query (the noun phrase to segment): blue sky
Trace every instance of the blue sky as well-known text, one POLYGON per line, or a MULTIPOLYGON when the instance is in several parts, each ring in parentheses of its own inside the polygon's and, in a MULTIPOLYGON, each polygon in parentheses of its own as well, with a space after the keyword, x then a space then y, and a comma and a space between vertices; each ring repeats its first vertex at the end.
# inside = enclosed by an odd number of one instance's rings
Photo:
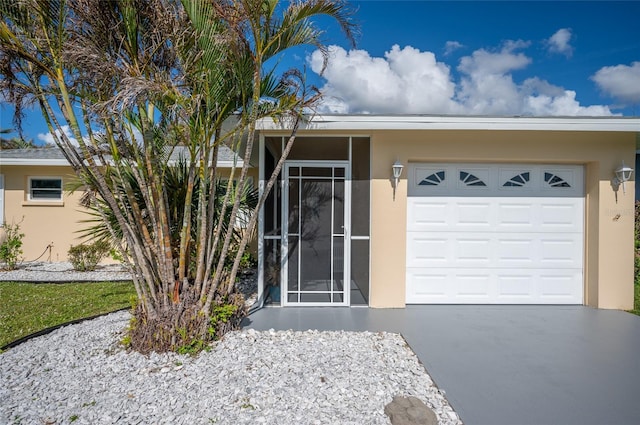
MULTIPOLYGON (((297 49, 282 59, 282 65, 306 66, 309 80, 322 89, 326 96, 320 111, 343 113, 395 113, 565 116, 602 115, 640 116, 640 1, 567 1, 520 1, 352 1, 358 9, 354 19, 361 24, 356 47, 350 46, 336 27, 322 22, 327 29, 325 42, 332 46, 329 65, 323 76, 318 75, 321 62, 312 48, 297 49)), ((27 115, 24 134, 39 142, 48 140, 47 130, 35 110, 27 115)), ((2 104, 0 128, 11 128, 11 109, 2 104)))
MULTIPOLYGON (((329 97, 324 109, 339 112, 465 114, 501 115, 640 115, 640 1, 611 2, 499 1, 358 1, 357 19, 361 24, 361 35, 354 51, 342 40, 337 42, 324 78, 314 80, 329 97)), ((312 69, 319 71, 319 64, 312 61, 312 69)))

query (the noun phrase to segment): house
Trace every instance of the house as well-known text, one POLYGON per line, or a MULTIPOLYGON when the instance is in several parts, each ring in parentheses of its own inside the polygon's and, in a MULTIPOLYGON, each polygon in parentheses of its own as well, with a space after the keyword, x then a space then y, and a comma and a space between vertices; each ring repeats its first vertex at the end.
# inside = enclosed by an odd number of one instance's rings
MULTIPOLYGON (((337 115, 312 117, 301 129, 280 176, 280 187, 268 200, 259 220, 259 288, 264 300, 285 306, 300 305, 366 306, 384 308, 401 308, 408 304, 573 304, 612 309, 629 309, 633 307, 634 237, 634 181, 619 184, 614 173, 623 163, 633 165, 640 138, 640 118, 571 118, 337 115), (395 180, 394 169, 401 174, 395 180)), ((269 120, 260 123, 259 177, 261 189, 283 149, 288 133, 269 120)))
MULTIPOLYGON (((640 118, 540 117, 316 115, 304 123, 274 187, 260 213, 257 239, 259 300, 284 306, 366 306, 380 308, 401 308, 408 304, 570 304, 612 309, 633 308, 634 241, 634 181, 616 181, 615 173, 623 164, 633 165, 640 140, 640 118)), ((4 221, 24 219, 26 258, 33 259, 53 241, 52 261, 64 260, 69 244, 78 243, 73 233, 82 217, 75 198, 62 193, 61 188, 70 169, 61 158, 37 158, 37 150, 13 159, 0 152, 0 174, 4 175, 4 221)), ((259 145, 251 162, 260 191, 283 153, 289 132, 273 120, 263 120, 258 125, 259 145)))
MULTIPOLYGON (((75 173, 60 150, 56 147, 32 149, 0 150, 0 223, 20 223, 21 232, 25 235, 23 241, 23 256, 26 261, 66 261, 69 247, 84 242, 78 231, 90 227, 82 221, 90 218, 79 204, 83 191, 81 190, 70 193, 66 190, 67 184, 75 179, 75 173)), ((235 162, 238 167, 242 167, 242 159, 238 158, 230 148, 222 146, 219 150, 217 167, 224 173, 229 171, 235 162)), ((257 177, 257 170, 252 167, 249 171, 249 179, 252 185, 257 177)), ((172 152, 171 160, 176 161, 184 153, 180 148, 172 152)))

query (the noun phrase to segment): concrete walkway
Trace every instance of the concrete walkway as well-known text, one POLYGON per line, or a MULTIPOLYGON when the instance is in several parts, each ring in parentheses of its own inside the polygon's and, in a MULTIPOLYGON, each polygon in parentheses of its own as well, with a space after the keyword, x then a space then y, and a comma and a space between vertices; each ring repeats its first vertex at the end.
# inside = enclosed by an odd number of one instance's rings
POLYGON ((449 401, 466 425, 567 425, 640 424, 640 317, 618 311, 599 310, 580 306, 410 306, 405 309, 331 308, 266 308, 252 314, 246 321, 246 326, 259 330, 277 329, 318 330, 388 331, 401 333, 415 352, 439 387, 444 390, 449 401))

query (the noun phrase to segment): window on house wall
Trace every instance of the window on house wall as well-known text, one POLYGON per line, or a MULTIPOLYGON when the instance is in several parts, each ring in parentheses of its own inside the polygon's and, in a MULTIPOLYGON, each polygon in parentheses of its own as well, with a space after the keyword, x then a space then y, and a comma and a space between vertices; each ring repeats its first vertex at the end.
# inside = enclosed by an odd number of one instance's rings
POLYGON ((62 201, 62 178, 58 177, 29 177, 28 201, 62 201))

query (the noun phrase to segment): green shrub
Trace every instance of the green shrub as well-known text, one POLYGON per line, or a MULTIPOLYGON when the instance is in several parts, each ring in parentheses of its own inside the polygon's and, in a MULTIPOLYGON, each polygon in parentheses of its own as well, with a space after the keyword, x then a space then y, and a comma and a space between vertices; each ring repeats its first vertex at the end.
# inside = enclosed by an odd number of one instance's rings
POLYGON ((4 263, 7 270, 14 270, 19 262, 23 260, 21 254, 23 253, 22 248, 23 243, 22 241, 24 234, 20 232, 20 228, 19 224, 8 224, 4 223, 4 227, 6 234, 6 240, 0 244, 0 261, 4 263))
POLYGON ((75 271, 93 271, 101 260, 109 253, 110 247, 106 241, 97 241, 91 244, 82 244, 70 247, 68 254, 69 259, 75 271))

